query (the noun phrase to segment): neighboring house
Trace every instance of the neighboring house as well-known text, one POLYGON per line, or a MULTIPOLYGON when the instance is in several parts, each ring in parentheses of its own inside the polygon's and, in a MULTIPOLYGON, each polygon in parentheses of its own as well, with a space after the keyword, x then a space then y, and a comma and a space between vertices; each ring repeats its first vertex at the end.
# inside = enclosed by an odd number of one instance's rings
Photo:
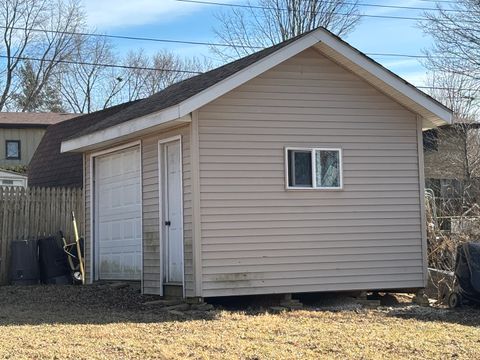
POLYGON ((88 282, 99 280, 140 280, 144 293, 161 295, 172 288, 181 289, 186 297, 198 297, 353 290, 412 290, 426 285, 426 239, 424 213, 422 130, 451 122, 451 111, 326 30, 318 29, 208 72, 183 81, 100 120, 63 141, 61 147, 63 153, 83 153, 84 164, 86 266, 88 282))
POLYGON ((97 122, 117 112, 134 103, 135 102, 131 102, 112 107, 104 110, 79 116, 48 127, 29 164, 28 169, 28 180, 30 186, 45 187, 72 187, 81 188, 83 185, 83 158, 82 154, 76 153, 60 153, 61 142, 73 136, 83 129, 93 125, 97 122))
POLYGON ((434 191, 436 197, 448 202, 448 215, 460 215, 466 210, 461 208, 466 196, 476 200, 480 191, 480 165, 477 161, 480 157, 480 123, 456 123, 455 124, 442 126, 435 129, 430 129, 423 132, 425 172, 425 186, 434 191))
POLYGON ((3 169, 0 168, 0 187, 5 186, 12 187, 10 186, 21 187, 27 188, 27 177, 26 175, 11 171, 3 169))
POLYGON ((75 114, 47 113, 6 112, 0 112, 0 167, 9 167, 26 166, 30 161, 48 126, 76 116, 75 114))

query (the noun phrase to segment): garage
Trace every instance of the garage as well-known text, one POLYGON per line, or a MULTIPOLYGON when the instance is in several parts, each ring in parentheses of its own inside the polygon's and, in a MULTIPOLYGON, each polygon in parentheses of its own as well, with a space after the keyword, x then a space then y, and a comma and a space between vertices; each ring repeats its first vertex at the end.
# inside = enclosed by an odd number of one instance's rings
POLYGON ((139 145, 125 149, 94 157, 94 168, 95 186, 94 201, 96 202, 95 225, 95 267, 94 271, 96 280, 141 280, 142 252, 141 171, 141 161, 139 145))

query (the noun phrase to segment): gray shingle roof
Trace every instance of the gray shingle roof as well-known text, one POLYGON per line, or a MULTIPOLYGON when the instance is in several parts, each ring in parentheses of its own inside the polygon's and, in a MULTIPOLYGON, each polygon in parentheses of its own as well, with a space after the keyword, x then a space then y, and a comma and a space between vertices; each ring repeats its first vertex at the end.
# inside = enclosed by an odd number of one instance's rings
POLYGON ((155 94, 142 100, 118 113, 114 114, 75 134, 75 138, 114 126, 130 120, 162 110, 178 104, 203 91, 273 53, 307 34, 307 33, 301 35, 250 55, 207 72, 195 76, 174 84, 155 94))
POLYGON ((83 181, 83 158, 81 153, 60 153, 61 142, 66 139, 73 136, 82 130, 101 121, 106 117, 111 116, 135 104, 135 101, 115 106, 107 109, 77 117, 48 127, 46 132, 32 158, 28 167, 28 176, 29 186, 50 187, 57 187, 61 186, 74 187, 82 187, 83 181))

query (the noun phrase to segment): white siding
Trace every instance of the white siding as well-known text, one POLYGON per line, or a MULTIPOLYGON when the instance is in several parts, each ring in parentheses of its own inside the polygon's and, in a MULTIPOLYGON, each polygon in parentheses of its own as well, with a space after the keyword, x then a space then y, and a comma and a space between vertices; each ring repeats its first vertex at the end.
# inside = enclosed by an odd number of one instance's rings
POLYGON ((423 287, 424 279, 416 116, 375 89, 367 83, 313 50, 307 50, 199 110, 199 124, 202 254, 202 297, 214 296, 270 293, 423 287), (344 189, 340 191, 285 191, 284 150, 285 146, 322 147, 339 147, 343 149, 344 189))

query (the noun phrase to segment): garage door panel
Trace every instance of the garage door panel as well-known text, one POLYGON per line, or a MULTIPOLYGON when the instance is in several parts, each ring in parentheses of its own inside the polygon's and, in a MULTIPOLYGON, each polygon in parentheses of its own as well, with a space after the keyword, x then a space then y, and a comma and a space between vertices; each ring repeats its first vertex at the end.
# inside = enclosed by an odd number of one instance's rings
POLYGON ((142 239, 141 224, 141 189, 140 152, 138 148, 131 148, 112 154, 106 155, 96 159, 96 180, 97 224, 98 278, 106 280, 139 280, 141 276, 141 243, 142 239))

